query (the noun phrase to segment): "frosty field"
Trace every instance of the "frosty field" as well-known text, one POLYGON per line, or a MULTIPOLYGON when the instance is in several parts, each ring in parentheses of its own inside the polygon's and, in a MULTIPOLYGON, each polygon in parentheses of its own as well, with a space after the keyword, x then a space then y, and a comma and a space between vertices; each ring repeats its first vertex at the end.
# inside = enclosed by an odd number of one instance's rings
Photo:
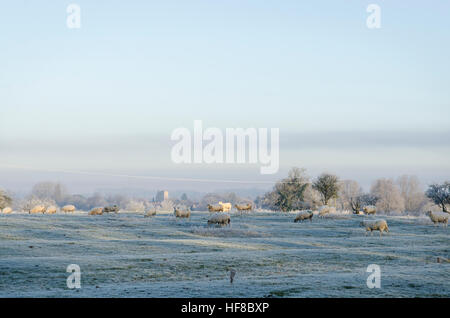
POLYGON ((389 223, 390 233, 380 238, 377 232, 365 237, 365 230, 358 225, 364 216, 344 215, 320 219, 315 216, 313 222, 293 223, 294 214, 260 212, 240 215, 232 214, 231 227, 218 228, 206 226, 209 212, 193 212, 191 220, 175 220, 172 214, 164 213, 149 219, 138 213, 123 213, 90 217, 85 213, 46 215, 13 214, 0 216, 0 297, 450 297, 450 263, 436 263, 436 256, 449 257, 450 229, 434 226, 426 217, 405 217, 383 216, 389 223), (67 274, 66 269, 69 264, 78 264, 81 269, 81 289, 68 289, 66 285, 67 274), (369 289, 366 284, 368 264, 378 264, 381 268, 381 289, 369 289), (235 281, 230 285, 229 268, 236 269, 235 281))

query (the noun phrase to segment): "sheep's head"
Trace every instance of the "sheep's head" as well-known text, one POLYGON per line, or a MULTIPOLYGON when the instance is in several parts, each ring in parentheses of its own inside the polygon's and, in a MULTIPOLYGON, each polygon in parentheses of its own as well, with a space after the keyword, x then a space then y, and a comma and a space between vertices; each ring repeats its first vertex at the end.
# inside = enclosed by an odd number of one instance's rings
POLYGON ((428 211, 425 213, 427 216, 431 216, 432 212, 433 211, 428 211))

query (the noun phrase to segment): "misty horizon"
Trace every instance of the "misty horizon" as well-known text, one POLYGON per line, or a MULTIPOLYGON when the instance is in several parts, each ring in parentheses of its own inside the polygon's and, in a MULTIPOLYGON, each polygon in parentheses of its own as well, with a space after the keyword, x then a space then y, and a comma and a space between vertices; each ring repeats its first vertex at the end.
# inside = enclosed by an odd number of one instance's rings
POLYGON ((440 10, 432 10, 420 1, 406 8, 398 3, 383 3, 383 9, 396 17, 385 16, 386 27, 371 29, 366 26, 366 3, 328 3, 326 8, 290 1, 279 4, 274 15, 272 4, 260 3, 256 11, 252 4, 232 1, 226 4, 182 4, 183 10, 174 11, 171 5, 137 1, 132 7, 118 1, 107 8, 99 3, 81 2, 84 11, 82 28, 72 29, 65 26, 66 4, 49 6, 32 2, 18 2, 1 5, 0 20, 13 27, 0 30, 6 50, 0 51, 0 187, 25 194, 36 182, 48 180, 64 183, 74 193, 91 193, 104 188, 169 189, 208 191, 232 189, 236 184, 227 180, 241 181, 244 188, 270 189, 273 182, 285 177, 290 167, 303 167, 312 178, 325 171, 359 182, 366 191, 377 178, 395 178, 403 174, 417 175, 423 186, 450 179, 450 96, 446 90, 450 85, 449 60, 448 21, 445 4, 436 5, 440 10), (202 120, 205 127, 214 127, 223 131, 228 128, 279 128, 279 171, 272 175, 261 175, 256 164, 175 164, 170 156, 174 142, 169 139, 175 128, 184 127, 192 131, 194 120, 202 120), (16 21, 37 21, 32 30, 16 21), (225 182, 181 181, 177 179, 211 179, 225 182), (421 18, 429 23, 411 23, 421 18))

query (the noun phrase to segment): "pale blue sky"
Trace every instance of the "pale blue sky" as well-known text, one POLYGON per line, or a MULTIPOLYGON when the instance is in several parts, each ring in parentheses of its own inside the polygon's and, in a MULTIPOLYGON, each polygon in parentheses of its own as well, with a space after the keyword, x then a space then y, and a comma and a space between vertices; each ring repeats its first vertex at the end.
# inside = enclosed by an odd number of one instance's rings
MULTIPOLYGON (((242 176, 242 169, 246 169, 248 179, 261 178, 256 167, 207 167, 199 172, 197 167, 175 167, 170 161, 170 132, 178 126, 192 128, 193 120, 202 119, 206 127, 279 127, 282 145, 280 177, 291 165, 304 166, 314 173, 327 170, 352 178, 367 174, 361 182, 368 182, 377 176, 395 176, 402 173, 416 173, 426 182, 450 177, 450 150, 448 138, 450 118, 450 1, 265 1, 55 1, 19 1, 0 3, 0 154, 3 162, 43 168, 102 170, 170 175, 242 176), (375 2, 381 6, 381 29, 371 30, 366 27, 366 6, 375 2), (81 6, 81 29, 68 29, 66 8, 72 2, 81 6), (345 147, 334 148, 335 141, 323 142, 323 135, 341 136, 345 147), (375 142, 380 135, 387 141, 392 134, 396 146, 375 142), (301 138, 322 139, 319 147, 305 140, 304 147, 301 138), (442 141, 428 145, 422 135, 442 141), (356 168, 367 172, 355 174, 356 168), (356 143, 354 136, 363 136, 356 143)), ((0 173, 8 170, 7 186, 15 171, 0 167, 0 173)))

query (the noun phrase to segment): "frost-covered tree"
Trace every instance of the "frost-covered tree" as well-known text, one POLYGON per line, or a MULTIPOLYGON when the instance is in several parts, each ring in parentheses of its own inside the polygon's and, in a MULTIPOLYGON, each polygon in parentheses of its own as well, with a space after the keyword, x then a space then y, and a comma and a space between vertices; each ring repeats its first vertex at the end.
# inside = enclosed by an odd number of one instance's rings
POLYGON ((402 175, 397 180, 397 184, 399 188, 401 194, 404 200, 405 206, 405 210, 409 212, 421 212, 426 205, 428 201, 425 195, 420 186, 419 180, 416 176, 406 175, 402 175))
POLYGON ((333 198, 337 198, 339 190, 339 179, 336 175, 325 173, 323 173, 314 181, 312 186, 316 190, 321 194, 322 198, 322 204, 327 205, 329 200, 333 198))
POLYGON ((131 199, 130 199, 125 206, 125 210, 127 211, 138 212, 145 212, 146 208, 146 202, 141 200, 131 199))
POLYGON ((303 203, 301 207, 300 205, 300 208, 311 209, 316 209, 320 206, 322 205, 322 198, 320 193, 311 186, 311 184, 308 184, 304 192, 303 197, 303 203))
POLYGON ((431 184, 426 192, 426 196, 429 198, 445 212, 449 213, 447 205, 448 206, 450 203, 450 182, 448 181, 447 181, 442 184, 431 184))
POLYGON ((87 201, 88 209, 91 209, 97 207, 104 207, 108 205, 108 203, 104 197, 104 196, 99 193, 94 193, 94 195, 88 198, 87 201))
POLYGON ((377 202, 377 197, 367 193, 362 193, 360 194, 350 198, 350 205, 351 209, 355 214, 361 211, 364 207, 365 206, 369 205, 373 205, 375 206, 377 202))
POLYGON ((362 193, 362 189, 358 182, 353 180, 344 180, 340 182, 339 189, 338 197, 339 197, 338 203, 341 209, 344 210, 348 210, 352 209, 352 202, 355 202, 355 199, 359 197, 362 193))
POLYGON ((70 195, 65 198, 64 202, 60 203, 61 206, 71 204, 69 205, 74 205, 77 209, 82 210, 87 210, 91 208, 91 207, 88 202, 88 199, 82 195, 78 194, 74 194, 76 195, 70 195))
POLYGON ((398 187, 392 179, 382 179, 376 180, 371 189, 371 194, 377 198, 376 206, 378 211, 385 212, 400 212, 404 211, 405 207, 405 203, 403 198, 398 187))
POLYGON ((108 205, 116 205, 120 207, 125 207, 128 203, 130 200, 126 195, 120 194, 116 194, 108 196, 104 199, 108 202, 108 205))
POLYGON ((172 212, 174 208, 174 204, 172 200, 168 199, 170 200, 165 200, 160 203, 160 210, 163 211, 167 211, 172 212))
POLYGON ((261 208, 272 210, 279 210, 279 209, 276 205, 277 194, 275 191, 272 191, 268 192, 262 197, 258 200, 259 203, 261 208))
POLYGON ((273 207, 273 209, 284 211, 289 211, 301 208, 304 203, 304 193, 308 187, 309 181, 308 177, 305 174, 305 169, 293 168, 288 172, 288 177, 276 183, 273 190, 265 195, 264 201, 265 201, 267 205, 273 207))
POLYGON ((59 204, 63 203, 68 193, 64 185, 59 183, 49 182, 39 182, 33 186, 31 194, 33 197, 41 199, 50 199, 55 201, 59 204))
POLYGON ((2 209, 11 205, 12 201, 12 198, 6 194, 6 192, 0 189, 0 209, 2 209))
POLYGON ((19 201, 17 205, 18 205, 19 210, 25 211, 29 211, 33 208, 39 205, 41 205, 45 207, 54 206, 56 205, 56 203, 53 199, 47 198, 40 198, 32 195, 24 199, 19 201))

